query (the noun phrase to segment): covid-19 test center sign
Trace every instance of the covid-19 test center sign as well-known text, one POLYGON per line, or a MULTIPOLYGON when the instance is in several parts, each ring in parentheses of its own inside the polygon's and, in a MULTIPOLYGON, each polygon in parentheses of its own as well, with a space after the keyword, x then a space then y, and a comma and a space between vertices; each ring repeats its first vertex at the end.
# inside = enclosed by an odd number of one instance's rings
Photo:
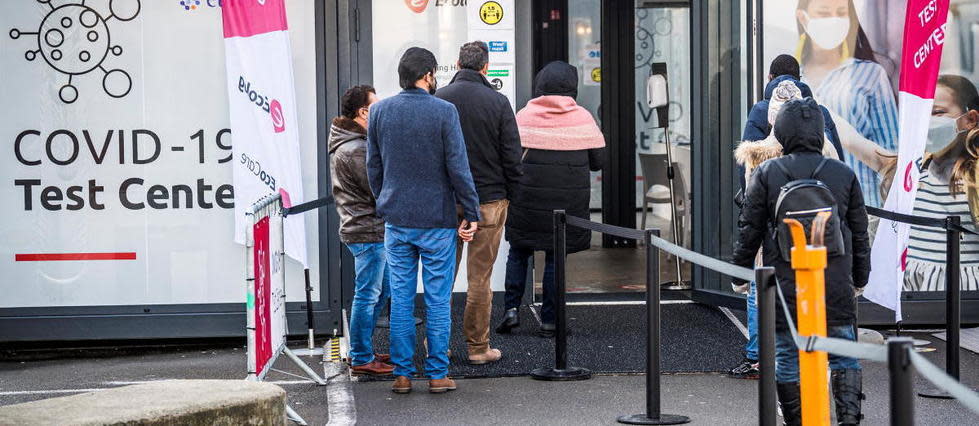
MULTIPOLYGON (((219 0, 182 1, 118 0, 59 1, 7 0, 0 3, 0 99, 0 139, 6 148, 0 154, 0 308, 64 307, 241 303, 246 299, 241 275, 245 267, 242 246, 234 243, 236 208, 232 174, 233 165, 252 172, 261 185, 276 179, 277 189, 286 179, 273 175, 232 148, 239 138, 231 131, 228 84, 243 88, 238 96, 266 98, 271 87, 259 87, 249 75, 228 83, 219 0)), ((284 128, 300 141, 296 170, 316 171, 317 154, 314 1, 287 1, 293 63, 276 63, 283 73, 294 74, 296 99, 287 106, 269 95, 267 104, 249 103, 253 109, 263 109, 269 127, 277 126, 276 111, 284 110, 284 128)), ((301 300, 304 296, 301 264, 290 260, 287 266, 289 300, 301 300)), ((299 177, 298 194, 318 194, 315 171, 299 177)), ((301 236, 317 242, 316 215, 296 216, 305 231, 301 236)), ((313 281, 318 283, 317 245, 313 244, 292 258, 308 257, 313 281)))

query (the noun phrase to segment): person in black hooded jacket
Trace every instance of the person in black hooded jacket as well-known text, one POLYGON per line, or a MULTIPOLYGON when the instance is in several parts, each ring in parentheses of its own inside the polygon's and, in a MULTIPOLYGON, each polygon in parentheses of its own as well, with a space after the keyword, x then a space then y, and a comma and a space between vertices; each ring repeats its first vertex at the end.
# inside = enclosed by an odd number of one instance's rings
MULTIPOLYGON (((747 186, 744 204, 738 222, 739 231, 732 261, 739 266, 752 268, 758 248, 763 245, 764 265, 775 266, 777 279, 792 317, 796 319, 795 275, 790 263, 782 259, 773 232, 776 203, 782 186, 793 180, 809 178, 824 159, 821 153, 824 135, 823 116, 817 103, 810 98, 785 103, 774 124, 775 136, 783 148, 784 156, 765 162, 755 170, 747 186), (787 176, 776 163, 791 171, 793 176, 787 176)), ((845 163, 825 158, 826 163, 814 178, 823 182, 835 196, 845 248, 844 254, 829 257, 825 275, 826 312, 829 337, 856 340, 856 291, 867 285, 870 269, 870 252, 866 210, 860 185, 854 172, 845 163)), ((778 395, 787 425, 799 424, 801 413, 798 372, 798 350, 789 331, 783 312, 777 315, 777 334, 776 338, 778 395)), ((856 359, 831 355, 832 383, 840 424, 858 424, 860 419, 861 379, 860 366, 856 359)))

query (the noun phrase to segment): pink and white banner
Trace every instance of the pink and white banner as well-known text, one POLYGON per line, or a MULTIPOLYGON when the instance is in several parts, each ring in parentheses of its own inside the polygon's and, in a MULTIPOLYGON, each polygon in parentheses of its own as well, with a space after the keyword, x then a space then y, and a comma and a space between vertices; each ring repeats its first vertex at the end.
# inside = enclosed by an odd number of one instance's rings
MULTIPOLYGON (((293 65, 284 0, 224 0, 222 10, 226 59, 228 97, 233 144, 233 176, 235 200, 235 241, 244 245, 246 227, 252 225, 246 220, 245 210, 260 198, 270 193, 280 192, 285 207, 303 202, 303 195, 293 65)), ((301 214, 287 218, 284 225, 286 254, 304 265, 307 265, 304 220, 301 214)))
MULTIPOLYGON (((911 215, 918 185, 919 167, 924 151, 946 32, 949 0, 907 0, 901 67, 899 99, 899 143, 898 166, 884 206, 884 210, 911 215)), ((864 296, 875 303, 894 310, 897 322, 902 319, 900 300, 908 246, 909 225, 881 219, 877 231, 872 250, 872 271, 864 296)))

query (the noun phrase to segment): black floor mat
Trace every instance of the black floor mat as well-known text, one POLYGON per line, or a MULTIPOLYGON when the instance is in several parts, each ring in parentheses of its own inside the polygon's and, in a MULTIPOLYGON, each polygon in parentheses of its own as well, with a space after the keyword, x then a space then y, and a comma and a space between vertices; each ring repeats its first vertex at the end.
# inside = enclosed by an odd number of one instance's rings
MULTIPOLYGON (((568 307, 568 361, 570 366, 588 368, 597 373, 637 373, 645 371, 645 305, 574 305, 568 307)), ((698 304, 661 304, 662 331, 661 348, 662 371, 666 373, 727 371, 741 360, 743 355, 744 337, 725 315, 716 308, 698 304)), ((490 339, 491 346, 502 350, 503 359, 495 363, 484 365, 468 365, 465 339, 462 333, 462 319, 465 303, 465 294, 454 294, 452 302, 452 322, 450 375, 454 377, 496 377, 528 375, 534 368, 554 366, 554 339, 544 339, 535 335, 539 323, 526 305, 520 309, 521 326, 508 335, 500 335, 492 331, 503 317, 502 294, 495 294, 490 339)), ((389 352, 388 329, 378 329, 375 335, 375 352, 389 352)), ((425 329, 423 324, 417 328, 416 369, 423 372, 424 354, 421 344, 425 329)), ((420 299, 416 303, 416 316, 424 318, 424 302, 420 299)))

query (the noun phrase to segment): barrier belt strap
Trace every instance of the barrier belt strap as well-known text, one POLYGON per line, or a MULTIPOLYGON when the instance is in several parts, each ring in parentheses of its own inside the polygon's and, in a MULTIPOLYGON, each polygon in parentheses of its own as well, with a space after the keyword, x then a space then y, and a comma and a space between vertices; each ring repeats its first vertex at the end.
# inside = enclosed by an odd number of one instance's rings
POLYGON ((929 218, 902 214, 868 206, 866 208, 868 214, 892 221, 927 227, 940 228, 948 230, 954 230, 966 234, 979 235, 975 232, 959 225, 953 225, 949 224, 943 219, 929 218))
POLYGON ((645 235, 644 231, 636 229, 620 227, 592 221, 570 215, 566 215, 567 224, 574 226, 616 236, 622 238, 632 239, 642 241, 645 235))
MULTIPOLYGON (((813 336, 800 336, 790 314, 782 291, 776 280, 775 286, 783 309, 783 313, 798 348, 807 352, 819 351, 852 358, 888 363, 888 352, 886 346, 851 341, 837 338, 813 336)), ((979 414, 979 395, 960 383, 909 347, 909 357, 916 370, 930 381, 937 387, 946 391, 969 409, 979 414)))
POLYGON ((335 202, 332 196, 325 197, 283 209, 283 217, 295 214, 303 213, 307 211, 319 208, 335 202))
POLYGON ((728 263, 681 247, 671 243, 661 238, 653 236, 651 239, 653 245, 669 253, 698 265, 728 276, 752 282, 755 278, 753 270, 728 263))
MULTIPOLYGON (((728 263, 681 247, 655 236, 651 236, 652 244, 658 248, 683 259, 698 265, 731 277, 749 281, 755 280, 753 270, 728 263)), ((566 216, 568 224, 574 226, 620 237, 638 240, 643 240, 645 236, 645 231, 600 223, 569 215, 566 216)))
POLYGON ((957 381, 935 365, 913 350, 909 350, 910 358, 911 362, 919 373, 930 381, 937 387, 946 391, 962 404, 974 412, 979 413, 979 395, 957 381))

